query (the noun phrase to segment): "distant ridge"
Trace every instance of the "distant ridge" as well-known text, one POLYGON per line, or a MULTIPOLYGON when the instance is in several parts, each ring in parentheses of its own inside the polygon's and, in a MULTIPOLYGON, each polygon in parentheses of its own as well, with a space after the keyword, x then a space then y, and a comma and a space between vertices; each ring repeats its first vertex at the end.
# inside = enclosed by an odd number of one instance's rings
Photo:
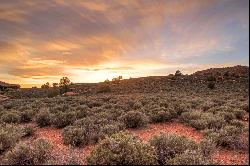
POLYGON ((237 76, 247 76, 249 73, 249 68, 248 66, 244 66, 238 65, 236 66, 230 67, 216 68, 212 68, 204 70, 198 71, 190 75, 198 76, 211 75, 217 76, 215 75, 223 75, 227 73, 227 74, 237 76))

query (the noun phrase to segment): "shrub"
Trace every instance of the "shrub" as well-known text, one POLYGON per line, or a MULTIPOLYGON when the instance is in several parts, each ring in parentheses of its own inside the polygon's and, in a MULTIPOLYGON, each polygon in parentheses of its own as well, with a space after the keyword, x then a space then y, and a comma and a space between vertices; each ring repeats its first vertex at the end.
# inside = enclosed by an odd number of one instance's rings
POLYGON ((51 149, 51 146, 47 141, 40 139, 38 140, 37 140, 31 145, 21 143, 19 144, 12 150, 7 153, 5 159, 6 157, 7 164, 12 165, 29 165, 42 164, 49 158, 49 154, 51 149))
POLYGON ((191 120, 195 120, 200 118, 201 116, 201 112, 199 111, 188 111, 190 112, 185 112, 181 114, 180 119, 182 122, 186 122, 187 123, 191 120))
POLYGON ((20 113, 20 121, 23 122, 28 122, 32 120, 33 115, 33 111, 31 110, 26 110, 21 112, 20 113))
POLYGON ((26 137, 30 136, 34 134, 35 130, 33 127, 29 126, 24 126, 26 127, 22 128, 21 133, 22 131, 22 136, 25 137, 26 137))
POLYGON ((171 120, 173 116, 171 113, 171 112, 164 108, 158 108, 154 109, 151 111, 149 116, 152 122, 157 122, 155 123, 161 122, 165 122, 171 120))
POLYGON ((241 119, 243 119, 243 117, 245 113, 245 111, 240 109, 234 109, 233 111, 236 117, 236 118, 241 119))
POLYGON ((110 136, 116 133, 117 133, 123 129, 124 129, 124 128, 123 124, 122 124, 118 122, 110 124, 109 124, 101 127, 100 130, 100 138, 102 139, 106 137, 104 136, 110 136))
POLYGON ((60 89, 58 88, 52 87, 54 88, 49 88, 47 91, 47 97, 52 98, 52 97, 56 97, 56 96, 60 95, 60 89))
POLYGON ((0 154, 10 148, 14 146, 19 139, 20 137, 21 139, 21 132, 19 132, 18 128, 13 125, 7 124, 0 124, 0 154))
POLYGON ((209 112, 204 113, 199 111, 193 111, 189 112, 186 112, 182 113, 180 117, 181 121, 185 122, 199 130, 202 130, 208 128, 213 128, 220 129, 225 123, 225 121, 223 117, 219 116, 209 112))
POLYGON ((235 120, 230 121, 230 125, 234 126, 240 129, 243 129, 245 125, 244 124, 241 120, 233 119, 235 120))
POLYGON ((209 89, 214 89, 215 87, 215 82, 214 81, 210 81, 207 86, 208 86, 209 89))
POLYGON ((179 154, 175 157, 167 161, 167 164, 172 165, 209 165, 213 164, 212 160, 205 157, 198 151, 192 150, 187 150, 183 153, 179 154))
POLYGON ((166 161, 170 159, 175 157, 177 155, 182 153, 187 149, 197 149, 198 145, 195 142, 184 137, 183 136, 171 135, 159 134, 161 135, 155 136, 150 140, 150 143, 154 148, 156 152, 158 161, 161 164, 166 164, 166 161))
POLYGON ((130 135, 126 133, 119 133, 106 138, 99 143, 87 158, 87 163, 91 165, 148 165, 157 164, 155 153, 153 149, 147 144, 142 143, 142 142, 131 135, 130 135))
POLYGON ((83 127, 69 126, 65 128, 64 127, 62 135, 63 139, 63 143, 67 145, 78 146, 86 145, 88 144, 88 140, 87 135, 88 134, 84 128, 83 127))
POLYGON ((244 150, 247 149, 248 145, 246 141, 245 143, 243 138, 242 140, 242 134, 243 130, 237 127, 233 126, 225 126, 225 127, 220 129, 219 131, 215 132, 216 131, 206 133, 206 135, 207 137, 212 139, 216 144, 218 146, 227 147, 225 148, 234 149, 240 149, 244 150))
POLYGON ((38 126, 42 127, 47 126, 51 124, 51 113, 47 110, 43 110, 39 112, 36 116, 36 122, 38 125, 38 126))
POLYGON ((174 109, 176 110, 178 115, 180 115, 184 112, 187 112, 191 110, 191 106, 188 104, 180 103, 178 103, 174 105, 174 109))
POLYGON ((202 139, 202 140, 199 145, 199 149, 202 155, 206 157, 210 157, 213 153, 215 151, 216 145, 214 141, 210 139, 202 139))
POLYGON ((99 86, 97 90, 97 93, 104 93, 111 92, 111 89, 109 85, 107 84, 103 84, 99 86))
POLYGON ((8 112, 2 115, 2 116, 1 120, 6 123, 16 123, 20 122, 20 117, 17 112, 13 111, 12 112, 8 112))
POLYGON ((221 112, 219 112, 218 115, 222 117, 224 117, 224 118, 226 122, 230 122, 232 120, 236 118, 235 114, 231 112, 227 112, 223 111, 221 112))
POLYGON ((131 128, 135 128, 144 126, 148 123, 148 119, 147 116, 140 112, 136 111, 130 111, 126 113, 120 117, 119 118, 120 121, 122 122, 127 126, 125 127, 131 128))
POLYGON ((76 119, 76 113, 74 112, 59 112, 55 114, 52 119, 53 119, 52 122, 52 124, 56 126, 58 128, 63 128, 73 123, 76 119))
POLYGON ((207 77, 207 81, 216 81, 216 77, 212 75, 208 76, 207 77))

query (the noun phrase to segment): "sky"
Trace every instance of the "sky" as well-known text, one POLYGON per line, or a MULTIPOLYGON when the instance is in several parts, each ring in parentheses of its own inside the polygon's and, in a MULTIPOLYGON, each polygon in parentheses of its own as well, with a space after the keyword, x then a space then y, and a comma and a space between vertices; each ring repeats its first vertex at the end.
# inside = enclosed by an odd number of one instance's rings
POLYGON ((167 75, 180 69, 184 74, 190 74, 196 71, 213 67, 222 67, 238 65, 249 65, 249 0, 76 0, 72 1, 66 0, 0 0, 0 81, 20 84, 24 87, 39 86, 47 82, 59 82, 61 77, 68 76, 73 83, 86 82, 100 82, 121 75, 125 78, 159 75, 167 75))

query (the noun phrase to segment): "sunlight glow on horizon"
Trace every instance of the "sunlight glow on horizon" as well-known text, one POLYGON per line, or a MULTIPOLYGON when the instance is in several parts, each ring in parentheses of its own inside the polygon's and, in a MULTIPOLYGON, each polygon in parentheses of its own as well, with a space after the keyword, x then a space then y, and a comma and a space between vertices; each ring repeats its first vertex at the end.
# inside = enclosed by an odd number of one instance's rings
POLYGON ((35 85, 41 85, 47 82, 58 82, 61 77, 66 76, 73 82, 77 83, 84 82, 101 82, 122 75, 123 78, 167 75, 179 70, 186 74, 190 74, 195 71, 209 68, 239 65, 249 65, 249 0, 190 0, 188 4, 183 0, 170 0, 166 1, 158 0, 151 1, 143 0, 113 0, 75 0, 71 2, 64 0, 24 1, 17 0, 15 1, 0 1, 0 81, 19 84, 28 87, 35 85))

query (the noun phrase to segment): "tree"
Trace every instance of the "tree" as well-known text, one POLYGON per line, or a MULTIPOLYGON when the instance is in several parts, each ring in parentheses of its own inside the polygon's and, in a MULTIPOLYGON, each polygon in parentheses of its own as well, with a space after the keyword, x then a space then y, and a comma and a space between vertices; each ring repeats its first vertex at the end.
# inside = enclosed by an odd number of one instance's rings
POLYGON ((180 70, 178 70, 175 72, 175 76, 181 76, 182 74, 180 70))
POLYGON ((66 77, 62 77, 60 80, 59 87, 60 85, 60 92, 61 94, 65 93, 69 91, 70 79, 66 77))
POLYGON ((54 83, 52 84, 54 88, 58 87, 58 83, 54 83))
POLYGON ((41 86, 42 89, 49 89, 50 85, 49 86, 49 82, 46 83, 41 86))
POLYGON ((60 80, 60 84, 59 82, 60 87, 67 86, 70 84, 70 79, 66 77, 62 77, 60 80))

